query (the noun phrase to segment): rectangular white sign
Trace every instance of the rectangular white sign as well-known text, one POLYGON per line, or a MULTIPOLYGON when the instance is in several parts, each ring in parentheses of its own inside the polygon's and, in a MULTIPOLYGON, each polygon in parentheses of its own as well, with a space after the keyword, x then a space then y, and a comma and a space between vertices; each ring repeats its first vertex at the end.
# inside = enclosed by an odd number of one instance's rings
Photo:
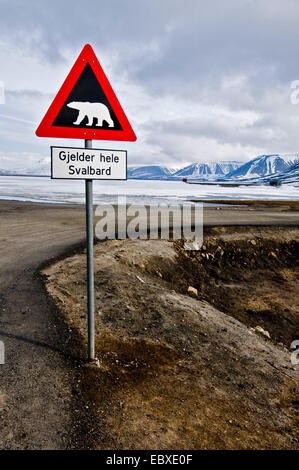
POLYGON ((92 149, 65 147, 51 147, 51 179, 88 179, 111 180, 127 180, 127 152, 122 150, 92 149))

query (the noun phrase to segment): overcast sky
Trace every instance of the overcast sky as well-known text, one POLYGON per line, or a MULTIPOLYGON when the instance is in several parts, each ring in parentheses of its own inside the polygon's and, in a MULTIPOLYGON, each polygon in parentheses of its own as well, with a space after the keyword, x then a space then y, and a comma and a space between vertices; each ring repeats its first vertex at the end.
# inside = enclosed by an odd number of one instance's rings
POLYGON ((83 146, 82 140, 45 139, 36 137, 35 130, 84 45, 91 44, 137 135, 137 143, 95 142, 95 147, 129 149, 128 164, 155 164, 178 167, 196 161, 236 160, 245 161, 261 153, 288 153, 299 152, 299 105, 290 103, 291 81, 299 79, 299 0, 109 0, 0 0, 0 79, 5 85, 5 104, 0 104, 0 168, 28 167, 49 156, 49 145, 83 146))

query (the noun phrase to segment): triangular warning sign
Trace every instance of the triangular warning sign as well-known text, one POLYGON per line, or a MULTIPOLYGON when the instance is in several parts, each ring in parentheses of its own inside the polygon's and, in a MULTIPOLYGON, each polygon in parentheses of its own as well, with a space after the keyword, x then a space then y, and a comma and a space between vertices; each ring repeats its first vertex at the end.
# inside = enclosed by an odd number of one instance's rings
POLYGON ((40 137, 51 137, 122 141, 136 141, 136 136, 112 88, 91 46, 86 44, 36 131, 36 135, 40 137))

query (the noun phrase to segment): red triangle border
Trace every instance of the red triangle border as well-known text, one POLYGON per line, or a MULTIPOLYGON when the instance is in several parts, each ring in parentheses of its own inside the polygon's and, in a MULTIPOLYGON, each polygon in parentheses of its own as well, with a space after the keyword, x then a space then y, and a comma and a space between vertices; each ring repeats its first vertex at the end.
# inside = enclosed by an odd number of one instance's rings
POLYGON ((49 137, 79 139, 103 140, 118 141, 136 141, 137 138, 117 98, 97 58, 91 46, 87 43, 84 47, 68 75, 49 108, 36 131, 37 137, 49 137), (54 121, 81 74, 87 62, 89 63, 105 94, 123 130, 95 129, 82 128, 60 127, 52 126, 54 121))

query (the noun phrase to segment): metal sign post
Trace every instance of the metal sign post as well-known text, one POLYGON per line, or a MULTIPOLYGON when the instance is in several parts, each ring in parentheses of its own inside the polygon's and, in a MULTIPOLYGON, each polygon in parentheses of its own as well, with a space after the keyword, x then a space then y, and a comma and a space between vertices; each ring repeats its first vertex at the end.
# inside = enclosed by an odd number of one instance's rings
POLYGON ((51 179, 85 179, 86 228, 87 269, 87 301, 88 323, 88 359, 93 362, 95 358, 95 340, 94 297, 94 271, 93 248, 94 238, 93 215, 93 179, 114 181, 127 179, 127 152, 123 150, 92 149, 92 140, 86 138, 84 148, 64 147, 51 147, 51 179))
MULTIPOLYGON (((88 319, 88 359, 91 361, 95 359, 94 323, 94 273, 93 250, 93 244, 94 240, 93 231, 93 183, 92 179, 86 179, 85 184, 86 208, 86 234, 87 256, 87 297, 88 319)), ((85 140, 85 148, 90 149, 92 148, 92 140, 85 140)))
POLYGON ((53 137, 79 139, 85 139, 85 148, 51 146, 51 179, 85 179, 86 215, 87 280, 88 337, 88 359, 92 361, 95 359, 95 340, 94 301, 93 222, 93 179, 108 180, 127 180, 127 152, 122 150, 100 149, 92 149, 92 140, 131 141, 136 141, 136 136, 107 78, 91 46, 87 43, 84 47, 36 131, 36 135, 40 137, 53 137))

